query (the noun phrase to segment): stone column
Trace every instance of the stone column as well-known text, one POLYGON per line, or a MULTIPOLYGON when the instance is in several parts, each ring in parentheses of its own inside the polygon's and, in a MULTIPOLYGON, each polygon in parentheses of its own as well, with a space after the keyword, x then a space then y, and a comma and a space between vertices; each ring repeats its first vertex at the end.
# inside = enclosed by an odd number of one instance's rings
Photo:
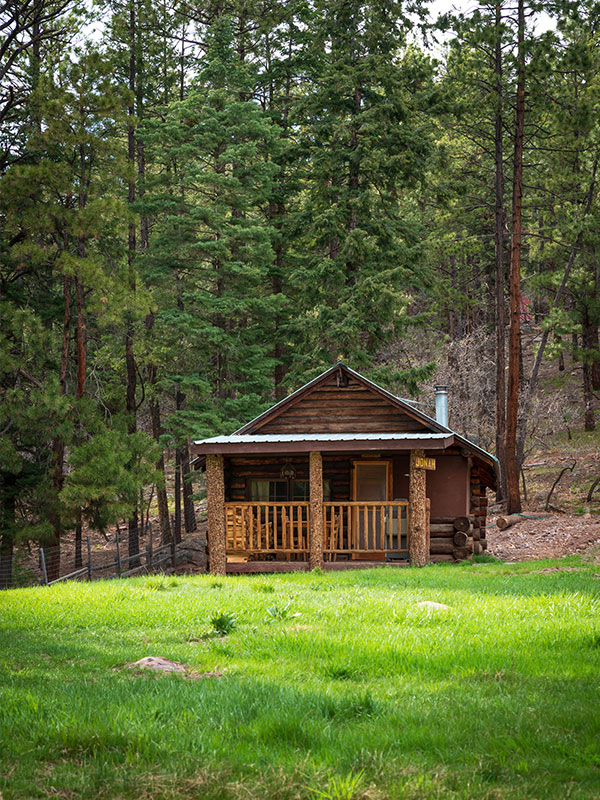
POLYGON ((208 454, 206 458, 206 479, 208 523, 208 553, 210 574, 226 575, 226 549, 225 502, 224 459, 222 454, 208 454))
POLYGON ((310 508, 310 525, 309 534, 310 538, 309 553, 309 569, 322 568, 323 556, 323 492, 322 461, 321 452, 309 452, 309 486, 310 508))
POLYGON ((427 502, 426 491, 426 470, 416 466, 416 459, 424 456, 424 450, 411 450, 410 457, 409 500, 410 534, 409 539, 409 554, 411 566, 424 566, 430 562, 429 546, 427 502))

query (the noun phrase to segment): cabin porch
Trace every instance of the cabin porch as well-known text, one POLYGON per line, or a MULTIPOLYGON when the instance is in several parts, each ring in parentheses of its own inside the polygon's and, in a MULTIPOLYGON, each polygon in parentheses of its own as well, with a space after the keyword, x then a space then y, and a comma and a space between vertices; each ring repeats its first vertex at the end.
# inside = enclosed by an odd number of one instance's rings
POLYGON ((206 454, 206 465, 209 526, 209 557, 211 571, 228 572, 280 571, 307 568, 337 568, 406 563, 427 563, 429 522, 424 465, 427 459, 423 450, 404 452, 355 452, 347 450, 343 453, 314 451, 299 453, 206 454))
MULTIPOLYGON (((323 561, 372 560, 387 560, 408 559, 409 501, 383 502, 381 501, 323 502, 320 524, 323 534, 323 561)), ((228 562, 268 560, 289 561, 308 561, 310 552, 311 512, 310 502, 225 502, 226 552, 228 562)))

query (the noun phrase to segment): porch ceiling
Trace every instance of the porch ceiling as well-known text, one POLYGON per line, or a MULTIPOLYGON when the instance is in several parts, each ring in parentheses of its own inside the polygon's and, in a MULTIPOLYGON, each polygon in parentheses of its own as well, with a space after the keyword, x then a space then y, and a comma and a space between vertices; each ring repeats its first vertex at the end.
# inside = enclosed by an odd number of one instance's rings
POLYGON ((454 433, 341 433, 337 434, 327 433, 307 434, 237 434, 226 436, 219 436, 193 442, 191 451, 197 455, 213 453, 229 454, 240 453, 298 453, 314 451, 341 452, 380 450, 384 447, 387 450, 436 449, 445 449, 454 443, 454 433))

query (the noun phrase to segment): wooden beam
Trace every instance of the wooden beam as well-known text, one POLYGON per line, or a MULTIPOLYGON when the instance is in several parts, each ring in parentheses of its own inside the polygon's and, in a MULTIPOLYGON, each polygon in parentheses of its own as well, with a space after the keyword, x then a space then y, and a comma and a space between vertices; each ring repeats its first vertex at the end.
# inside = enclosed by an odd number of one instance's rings
POLYGON ((309 512, 310 526, 309 561, 310 569, 322 568, 323 562, 323 490, 322 457, 320 452, 311 451, 309 455, 309 488, 310 508, 309 512))
POLYGON ((429 563, 430 557, 428 543, 428 521, 426 487, 426 470, 416 466, 416 459, 424 456, 424 450, 412 450, 410 456, 409 487, 409 517, 410 521, 409 554, 411 566, 423 566, 429 563))
POLYGON ((206 461, 206 478, 208 525, 208 554, 210 574, 225 575, 227 566, 226 549, 225 500, 224 463, 223 454, 208 454, 206 461))

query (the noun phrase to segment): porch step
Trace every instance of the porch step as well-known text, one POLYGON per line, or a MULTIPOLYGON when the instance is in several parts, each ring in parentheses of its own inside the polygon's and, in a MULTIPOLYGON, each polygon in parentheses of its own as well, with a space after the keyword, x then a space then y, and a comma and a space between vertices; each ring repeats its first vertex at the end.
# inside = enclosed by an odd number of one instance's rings
MULTIPOLYGON (((272 561, 256 562, 231 562, 227 564, 227 574, 247 574, 270 573, 305 572, 309 570, 309 562, 272 561)), ((323 567, 324 571, 334 571, 379 568, 400 568, 409 566, 409 561, 341 561, 339 562, 324 562, 323 567)))

